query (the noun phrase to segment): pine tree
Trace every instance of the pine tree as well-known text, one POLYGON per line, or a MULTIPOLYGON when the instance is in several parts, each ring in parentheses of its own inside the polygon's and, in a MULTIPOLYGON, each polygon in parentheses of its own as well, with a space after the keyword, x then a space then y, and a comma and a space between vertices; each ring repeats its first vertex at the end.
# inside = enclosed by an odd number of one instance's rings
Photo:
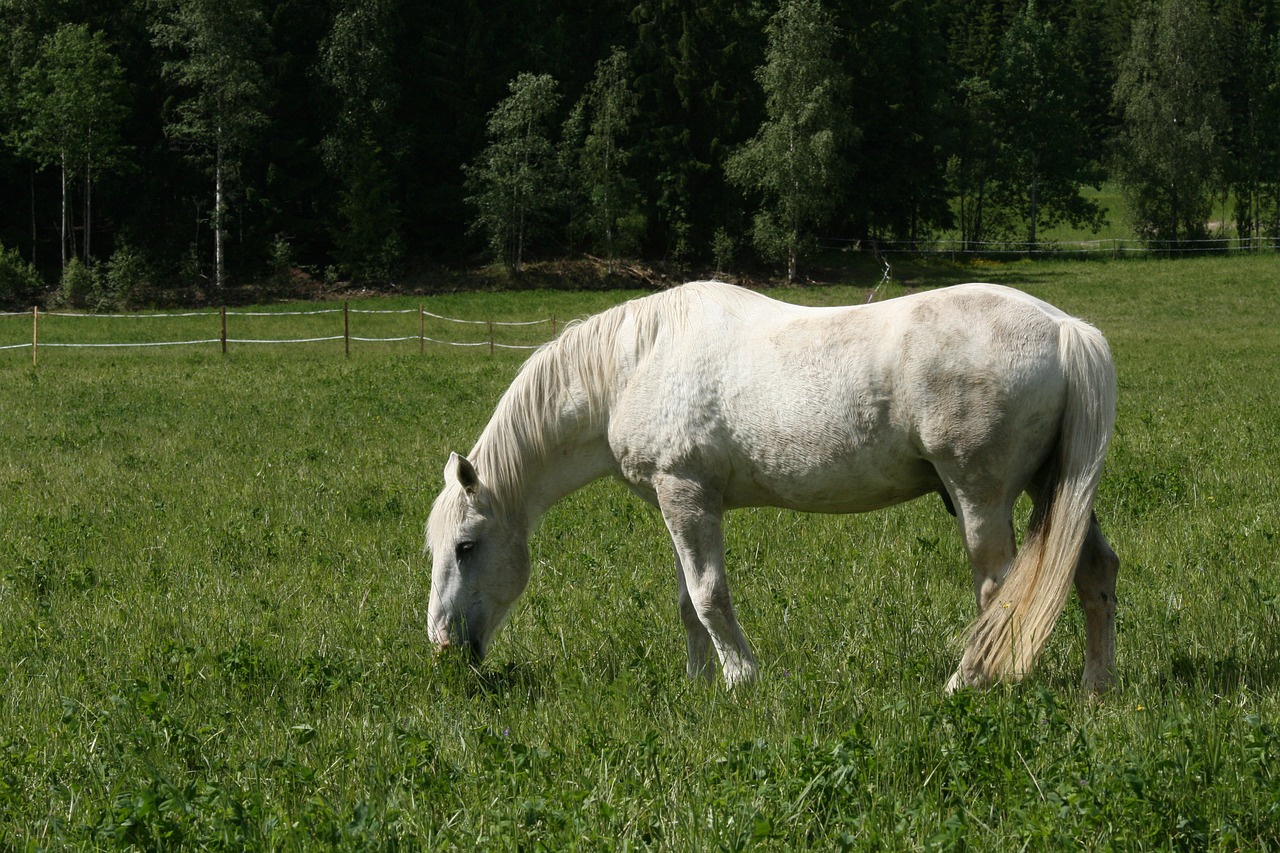
POLYGON ((1220 10, 1217 30, 1221 33, 1226 72, 1223 89, 1230 124, 1225 138, 1226 156, 1224 175, 1231 189, 1237 233, 1242 240, 1256 241, 1277 224, 1276 194, 1280 185, 1280 40, 1268 32, 1275 22, 1267 20, 1266 4, 1251 0, 1233 0, 1220 10))
POLYGON ((359 279, 387 279, 400 262, 403 249, 401 213, 396 198, 394 177, 398 167, 398 153, 407 144, 394 125, 394 112, 400 93, 395 74, 395 29, 399 3, 395 0, 355 0, 342 4, 321 50, 320 74, 336 96, 336 117, 322 144, 323 160, 340 187, 337 219, 332 230, 336 256, 343 268, 359 279))
POLYGON ((741 193, 727 183, 724 166, 727 155, 750 136, 760 120, 759 92, 750 83, 751 75, 763 60, 763 5, 732 0, 640 0, 634 5, 635 45, 632 54, 640 109, 635 124, 634 169, 644 198, 649 250, 665 257, 689 259, 705 252, 718 225, 742 230, 741 193))

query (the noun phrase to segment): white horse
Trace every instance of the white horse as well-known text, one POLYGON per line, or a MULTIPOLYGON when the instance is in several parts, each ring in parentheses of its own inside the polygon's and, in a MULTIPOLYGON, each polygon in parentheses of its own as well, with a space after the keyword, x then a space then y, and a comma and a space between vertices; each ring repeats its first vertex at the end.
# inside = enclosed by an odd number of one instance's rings
POLYGON ((949 689, 1021 677, 1034 663, 1063 607, 1073 580, 1086 616, 1085 687, 1103 691, 1113 679, 1116 559, 1091 512, 1115 415, 1116 379, 1107 342, 1094 327, 1020 291, 988 284, 967 284, 856 307, 802 308, 720 282, 697 282, 625 303, 569 327, 526 361, 467 458, 452 453, 426 529, 433 560, 427 633, 439 647, 463 646, 481 659, 530 578, 529 537, 539 519, 560 498, 599 478, 612 474, 660 510, 674 544, 680 613, 687 635, 689 677, 712 677, 708 651, 713 644, 729 687, 753 678, 759 668, 735 616, 725 572, 722 515, 727 509, 761 505, 831 513, 868 512, 937 491, 958 521, 972 567, 979 617, 949 689), (1015 501, 1026 491, 1035 504, 1025 543, 1017 550, 1012 518, 1015 501))

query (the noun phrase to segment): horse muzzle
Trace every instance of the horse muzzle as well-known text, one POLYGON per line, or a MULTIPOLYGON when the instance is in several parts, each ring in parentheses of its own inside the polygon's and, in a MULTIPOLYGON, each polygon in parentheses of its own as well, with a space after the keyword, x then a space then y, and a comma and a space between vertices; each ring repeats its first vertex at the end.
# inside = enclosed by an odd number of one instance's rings
POLYGON ((436 654, 451 654, 465 652, 477 663, 484 658, 486 649, 484 643, 480 638, 470 635, 460 623, 452 622, 445 624, 437 623, 433 630, 429 631, 429 635, 436 646, 436 654))

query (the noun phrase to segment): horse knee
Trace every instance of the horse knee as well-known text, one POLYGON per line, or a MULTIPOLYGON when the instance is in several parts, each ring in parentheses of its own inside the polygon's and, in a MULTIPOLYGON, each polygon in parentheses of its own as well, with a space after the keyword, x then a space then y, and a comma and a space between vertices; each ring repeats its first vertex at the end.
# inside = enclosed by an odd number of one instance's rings
POLYGON ((979 613, 984 612, 994 598, 1000 586, 1000 582, 998 578, 987 575, 980 575, 975 571, 974 584, 979 613))
POLYGON ((959 518, 966 549, 972 569, 975 596, 979 613, 983 612, 994 598, 1013 560, 1016 549, 1010 509, 973 504, 962 499, 959 518))
POLYGON ((977 552, 971 558, 974 589, 979 613, 983 613, 997 595, 1012 558, 1012 552, 1000 549, 992 553, 981 554, 977 552))

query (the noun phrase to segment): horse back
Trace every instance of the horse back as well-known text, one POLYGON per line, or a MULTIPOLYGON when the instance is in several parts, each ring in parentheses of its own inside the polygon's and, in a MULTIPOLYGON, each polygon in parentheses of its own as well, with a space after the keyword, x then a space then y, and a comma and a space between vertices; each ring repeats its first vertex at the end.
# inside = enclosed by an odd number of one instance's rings
POLYGON ((1003 469, 1018 459, 1017 478, 1026 479, 1048 453, 1058 429, 1066 386, 1057 359, 1058 325, 1066 315, 1020 292, 991 285, 963 285, 869 305, 843 308, 805 308, 735 291, 726 303, 714 299, 715 290, 695 292, 680 323, 658 337, 649 356, 637 362, 612 416, 608 435, 623 474, 644 495, 653 476, 667 471, 706 479, 722 492, 726 505, 774 505, 812 511, 867 511, 942 489, 938 466, 985 470, 984 475, 1008 479, 1003 469))

